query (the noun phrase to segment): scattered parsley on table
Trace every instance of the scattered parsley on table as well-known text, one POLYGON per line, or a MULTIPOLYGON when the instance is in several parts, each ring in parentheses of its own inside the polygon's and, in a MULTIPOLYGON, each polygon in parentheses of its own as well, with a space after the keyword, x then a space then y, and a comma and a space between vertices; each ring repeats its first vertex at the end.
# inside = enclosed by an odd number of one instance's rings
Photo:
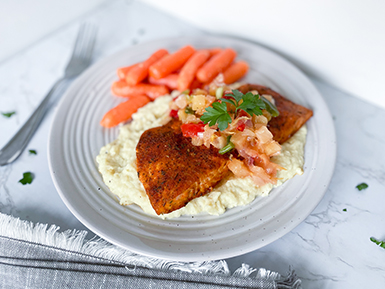
POLYGON ((362 184, 359 184, 355 187, 360 191, 368 188, 368 185, 365 183, 360 183, 362 184))
POLYGON ((7 113, 2 112, 1 114, 5 117, 9 118, 13 115, 17 113, 14 111, 11 112, 5 112, 7 113))
POLYGON ((345 208, 342 210, 345 212, 347 212, 347 209, 345 208))
POLYGON ((29 152, 32 156, 33 153, 33 155, 37 155, 37 151, 35 150, 30 149, 29 152))
POLYGON ((31 184, 34 178, 34 174, 30 172, 26 172, 24 173, 23 174, 23 178, 19 180, 20 183, 24 185, 29 184, 31 184))
POLYGON ((377 238, 371 237, 370 239, 371 241, 379 246, 380 246, 380 247, 385 249, 385 241, 381 241, 376 239, 377 238))

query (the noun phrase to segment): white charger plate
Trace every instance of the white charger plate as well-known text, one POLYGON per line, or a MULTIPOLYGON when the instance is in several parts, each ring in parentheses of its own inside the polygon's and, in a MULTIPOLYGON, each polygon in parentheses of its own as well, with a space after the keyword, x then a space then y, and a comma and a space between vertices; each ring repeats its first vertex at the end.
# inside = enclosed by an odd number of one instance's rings
POLYGON ((198 261, 228 258, 250 252, 271 243, 289 232, 299 224, 312 212, 324 195, 334 170, 336 155, 336 135, 331 115, 321 95, 307 77, 298 69, 282 57, 254 43, 227 37, 203 36, 164 39, 130 47, 103 60, 92 66, 73 83, 59 103, 49 136, 48 153, 51 174, 56 187, 63 201, 73 214, 88 228, 108 241, 140 254, 155 257, 180 261, 198 261), (314 115, 308 122, 308 132, 305 154, 304 174, 293 178, 280 187, 273 190, 269 196, 258 198, 248 205, 231 209, 219 216, 201 215, 193 217, 185 216, 170 220, 163 220, 146 214, 136 205, 123 207, 103 182, 95 160, 102 146, 114 140, 118 134, 118 128, 104 129, 98 124, 105 113, 124 99, 113 97, 110 92, 111 83, 117 79, 116 68, 142 61, 157 49, 165 48, 172 52, 189 43, 197 48, 222 47, 231 47, 238 52, 238 59, 246 60, 251 67, 245 81, 268 86, 290 99, 313 110, 314 115))

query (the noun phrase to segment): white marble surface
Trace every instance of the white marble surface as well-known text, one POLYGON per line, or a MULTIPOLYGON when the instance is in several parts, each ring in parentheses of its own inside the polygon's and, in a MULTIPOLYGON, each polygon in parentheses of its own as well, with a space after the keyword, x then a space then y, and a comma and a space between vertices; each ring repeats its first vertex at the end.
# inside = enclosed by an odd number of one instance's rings
MULTIPOLYGON (((310 216, 294 230, 275 242, 256 251, 226 260, 233 271, 245 262, 253 267, 262 267, 285 274, 291 264, 303 281, 303 288, 385 288, 385 250, 375 245, 369 238, 385 239, 385 164, 385 158, 382 151, 385 140, 385 110, 334 89, 321 83, 313 81, 327 102, 334 118, 338 141, 338 156, 334 175, 324 198, 310 216), (354 186, 365 181, 369 186, 367 190, 359 191, 354 186)), ((194 35, 204 33, 198 29, 168 16, 141 3, 129 1, 114 1, 103 6, 77 21, 72 22, 29 48, 0 64, 0 112, 17 111, 11 118, 0 117, 0 148, 7 142, 28 117, 56 79, 60 76, 69 56, 79 24, 85 20, 99 24, 99 33, 95 57, 96 61, 125 47, 157 38, 184 35, 194 35)), ((61 200, 51 180, 47 159, 47 138, 55 109, 51 109, 25 151, 17 161, 8 166, 0 167, 0 212, 31 221, 59 225, 63 230, 71 228, 86 229, 70 212, 61 200), (24 186, 17 182, 27 170, 36 174, 32 184, 24 186), (30 155, 27 149, 35 149, 38 155, 30 155)))
POLYGON ((16 1, 0 1, 0 20, 1 18, 0 33, 1 36, 0 41, 1 45, 0 54, 0 62, 4 61, 16 53, 32 45, 38 41, 69 22, 82 17, 91 10, 103 4, 107 0, 68 0, 64 1, 58 0, 20 0, 16 1))

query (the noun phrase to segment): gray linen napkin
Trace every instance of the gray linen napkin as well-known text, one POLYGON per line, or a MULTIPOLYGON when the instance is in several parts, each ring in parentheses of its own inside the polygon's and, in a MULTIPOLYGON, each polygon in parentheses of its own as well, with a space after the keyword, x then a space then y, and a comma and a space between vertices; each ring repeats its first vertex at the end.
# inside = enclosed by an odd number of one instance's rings
POLYGON ((152 258, 136 254, 109 243, 102 239, 85 240, 86 231, 69 230, 64 232, 58 232, 59 227, 53 225, 49 227, 45 224, 35 224, 0 213, 0 288, 85 288, 89 289, 98 288, 176 288, 180 289, 195 288, 261 288, 268 289, 301 288, 301 281, 291 269, 287 276, 263 269, 254 269, 244 264, 231 275, 225 261, 192 262, 176 262, 152 258))

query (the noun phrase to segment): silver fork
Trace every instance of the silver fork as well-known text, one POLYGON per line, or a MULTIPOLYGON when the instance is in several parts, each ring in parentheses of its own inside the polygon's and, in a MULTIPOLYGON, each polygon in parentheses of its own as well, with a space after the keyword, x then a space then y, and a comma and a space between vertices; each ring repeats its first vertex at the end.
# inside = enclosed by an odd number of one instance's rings
POLYGON ((7 144, 0 150, 0 166, 1 166, 11 163, 17 159, 26 147, 42 120, 48 108, 49 101, 51 97, 61 84, 73 78, 81 73, 90 65, 96 36, 96 29, 93 25, 87 24, 83 24, 79 30, 70 60, 65 70, 64 76, 56 82, 40 104, 26 122, 7 144))

